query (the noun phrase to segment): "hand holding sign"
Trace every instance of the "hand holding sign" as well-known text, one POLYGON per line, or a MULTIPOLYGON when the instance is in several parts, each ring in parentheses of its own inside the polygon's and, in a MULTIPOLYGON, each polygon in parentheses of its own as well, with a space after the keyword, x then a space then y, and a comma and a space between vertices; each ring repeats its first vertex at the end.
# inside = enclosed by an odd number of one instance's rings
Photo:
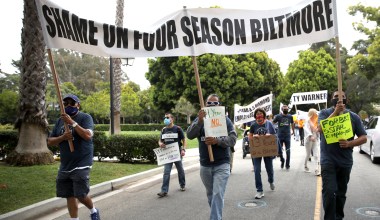
POLYGON ((329 144, 339 142, 339 140, 346 140, 352 137, 353 137, 353 130, 352 130, 350 114, 346 113, 341 115, 323 120, 321 120, 320 124, 325 138, 328 145, 329 144))

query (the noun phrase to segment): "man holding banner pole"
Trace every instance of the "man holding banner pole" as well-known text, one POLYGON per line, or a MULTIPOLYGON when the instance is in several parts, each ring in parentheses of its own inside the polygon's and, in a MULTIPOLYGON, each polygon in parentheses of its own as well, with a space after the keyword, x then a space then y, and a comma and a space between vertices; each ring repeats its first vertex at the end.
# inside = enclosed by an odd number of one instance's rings
POLYGON ((231 120, 225 116, 224 108, 218 111, 218 108, 222 108, 218 95, 212 94, 208 96, 206 103, 206 108, 201 109, 198 114, 198 116, 188 128, 187 131, 187 138, 192 139, 197 138, 199 144, 200 166, 200 176, 205 187, 209 205, 211 209, 210 216, 210 220, 218 220, 222 219, 222 213, 224 205, 224 194, 230 174, 230 148, 236 144, 237 135, 231 120), (225 130, 220 132, 225 134, 219 136, 205 135, 216 131, 212 130, 215 129, 219 132, 218 128, 222 128, 225 130), (210 159, 208 152, 208 145, 211 145, 214 158, 213 163, 210 159), (211 118, 216 115, 220 115, 221 117, 215 119, 211 118), (210 127, 209 125, 210 119, 213 119, 213 120, 210 127))
POLYGON ((320 145, 321 155, 320 161, 322 174, 322 193, 324 212, 324 219, 344 219, 344 207, 346 200, 347 187, 350 177, 351 170, 353 165, 353 147, 363 144, 367 141, 366 137, 366 133, 362 124, 359 116, 346 108, 346 100, 345 93, 336 91, 332 96, 331 102, 333 106, 330 108, 322 110, 319 114, 318 123, 318 130, 322 133, 320 145), (355 139, 355 135, 358 137, 355 139))

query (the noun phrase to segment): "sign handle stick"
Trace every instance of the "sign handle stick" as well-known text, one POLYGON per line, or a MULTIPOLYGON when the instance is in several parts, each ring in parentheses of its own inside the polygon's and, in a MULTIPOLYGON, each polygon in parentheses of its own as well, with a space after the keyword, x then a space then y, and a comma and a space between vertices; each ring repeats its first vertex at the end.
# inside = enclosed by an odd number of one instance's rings
POLYGON ((337 74, 338 84, 338 88, 339 96, 338 94, 339 100, 340 101, 342 101, 342 79, 341 68, 340 53, 340 49, 339 36, 335 37, 336 51, 336 62, 337 74))
MULTIPOLYGON (((200 103, 202 110, 204 107, 204 102, 202 92, 200 81, 200 79, 197 64, 197 60, 195 56, 192 56, 192 59, 194 70, 196 82, 198 93, 200 103)), ((214 162, 214 159, 211 145, 208 145, 208 150, 210 162, 214 162)))
MULTIPOLYGON (((65 113, 60 89, 58 82, 58 76, 56 72, 54 63, 50 49, 47 49, 49 61, 51 69, 52 75, 53 73, 54 82, 57 94, 58 101, 60 108, 61 114, 65 113)), ((71 153, 72 152, 74 151, 74 147, 73 142, 72 140, 68 140, 70 148, 71 153)), ((66 122, 64 122, 64 127, 66 132, 69 131, 69 128, 66 122)))

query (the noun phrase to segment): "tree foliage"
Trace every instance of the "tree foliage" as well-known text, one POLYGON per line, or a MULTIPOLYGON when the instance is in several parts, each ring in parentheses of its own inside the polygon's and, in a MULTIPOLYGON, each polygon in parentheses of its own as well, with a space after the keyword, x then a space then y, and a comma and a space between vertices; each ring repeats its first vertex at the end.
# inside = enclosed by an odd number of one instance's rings
MULTIPOLYGON (((268 57, 267 53, 261 52, 241 55, 221 55, 207 54, 197 57, 197 61, 203 97, 205 99, 209 94, 216 93, 219 95, 223 105, 227 107, 227 111, 232 113, 234 104, 250 104, 254 99, 270 93, 278 94, 281 90, 283 80, 283 76, 277 63, 268 57)), ((182 96, 199 107, 199 98, 195 78, 192 59, 191 57, 170 57, 166 58, 158 58, 154 60, 149 60, 149 71, 145 76, 155 88, 153 99, 156 104, 162 109, 168 111, 175 107, 176 100, 179 100, 182 96)))
POLYGON ((337 78, 335 64, 334 60, 324 49, 320 49, 316 54, 314 51, 309 50, 301 51, 299 54, 298 60, 293 61, 289 66, 288 71, 285 77, 285 84, 283 89, 281 93, 278 98, 278 100, 286 104, 288 103, 293 93, 300 92, 320 91, 321 90, 335 91, 337 87, 337 78))
POLYGON ((368 7, 358 4, 349 8, 349 14, 354 15, 360 13, 364 19, 368 22, 375 23, 375 27, 371 29, 367 23, 367 27, 364 23, 359 22, 354 24, 354 28, 358 31, 368 36, 368 38, 359 40, 354 43, 353 48, 359 51, 358 54, 348 61, 349 65, 349 73, 356 73, 364 75, 370 80, 374 78, 375 76, 380 74, 380 12, 380 7, 368 7))
POLYGON ((186 115, 187 123, 190 124, 191 122, 189 117, 197 112, 194 106, 188 101, 185 98, 181 97, 177 102, 174 109, 173 110, 174 113, 179 113, 185 115, 186 115))

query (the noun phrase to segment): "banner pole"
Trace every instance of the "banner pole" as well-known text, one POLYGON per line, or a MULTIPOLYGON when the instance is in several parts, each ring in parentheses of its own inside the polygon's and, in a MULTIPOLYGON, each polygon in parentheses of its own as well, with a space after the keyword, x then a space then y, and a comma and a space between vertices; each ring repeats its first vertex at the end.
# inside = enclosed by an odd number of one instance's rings
MULTIPOLYGON (((201 86, 200 81, 200 79, 197 64, 197 60, 195 56, 192 56, 192 59, 194 70, 196 82, 198 93, 200 104, 202 110, 204 107, 204 103, 201 86)), ((208 145, 208 150, 210 162, 214 162, 213 152, 212 149, 211 145, 208 145)))
MULTIPOLYGON (((54 82, 57 94, 58 101, 60 108, 61 114, 65 114, 63 102, 59 85, 58 80, 58 76, 56 72, 54 62, 52 56, 51 51, 49 48, 47 49, 49 61, 50 65, 54 80, 54 82)), ((71 153, 72 152, 74 151, 74 147, 73 142, 72 140, 68 140, 70 148, 71 153)), ((69 131, 69 128, 66 122, 64 122, 64 127, 66 132, 69 131)))

